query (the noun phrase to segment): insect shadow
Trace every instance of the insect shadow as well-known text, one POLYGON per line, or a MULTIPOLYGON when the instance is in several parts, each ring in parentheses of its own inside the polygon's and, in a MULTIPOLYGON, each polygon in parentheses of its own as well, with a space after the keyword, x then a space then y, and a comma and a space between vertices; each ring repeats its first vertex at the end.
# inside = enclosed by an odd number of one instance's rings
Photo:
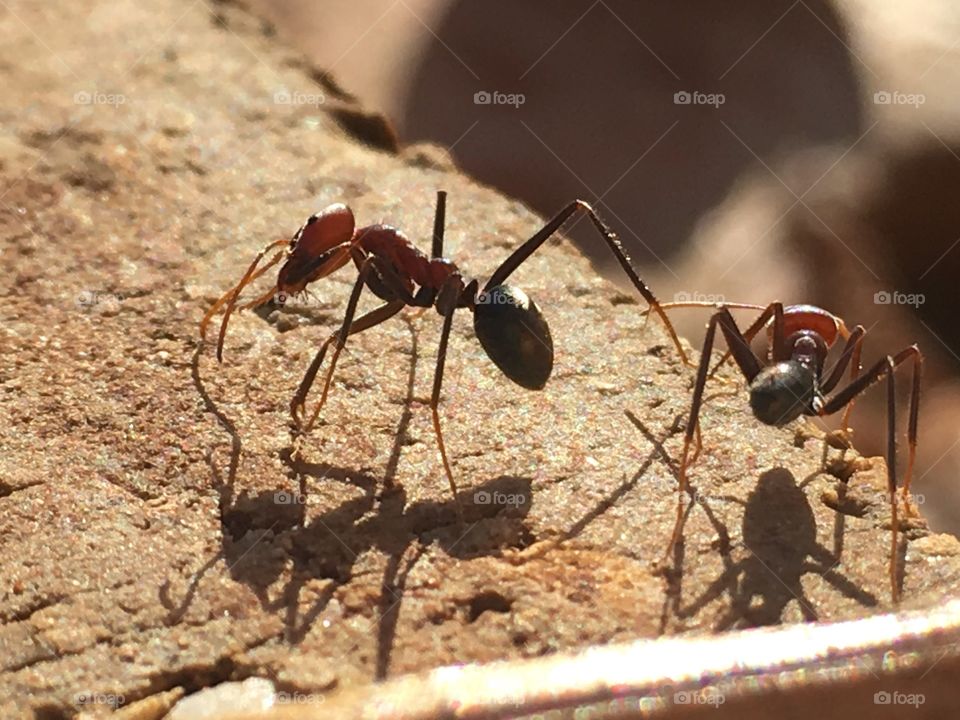
POLYGON ((450 556, 465 558, 497 554, 509 547, 523 547, 534 542, 525 520, 532 502, 531 478, 500 476, 444 501, 421 501, 408 506, 406 492, 395 480, 404 439, 411 419, 417 360, 417 330, 410 319, 406 319, 413 343, 404 408, 382 479, 348 468, 303 462, 287 449, 280 455, 297 490, 295 494, 280 487, 252 493, 234 490, 242 444, 234 423, 214 404, 199 374, 199 348, 193 357, 193 382, 206 407, 230 436, 230 455, 225 472, 219 469, 210 452, 207 459, 219 498, 222 548, 194 573, 180 602, 172 599, 169 581, 160 588, 160 600, 168 611, 167 624, 176 624, 185 616, 205 574, 223 559, 231 578, 251 588, 266 611, 284 613, 284 638, 293 645, 302 641, 339 588, 350 582, 356 559, 374 548, 386 556, 375 622, 378 648, 375 673, 378 679, 387 676, 407 576, 423 553, 434 542, 450 556), (306 501, 312 478, 355 485, 361 492, 360 496, 309 519, 306 501), (330 580, 305 612, 301 612, 300 595, 309 581, 318 579, 330 580), (505 507, 484 500, 499 496, 524 499, 520 504, 505 507), (497 533, 484 532, 483 521, 497 518, 497 533), (457 523, 457 503, 463 508, 466 525, 457 523), (289 576, 280 592, 270 591, 283 576, 289 576))
MULTIPOLYGON (((805 620, 819 620, 815 605, 807 596, 800 581, 806 573, 817 573, 843 595, 867 607, 877 606, 877 597, 836 570, 840 558, 818 542, 815 517, 806 495, 796 482, 791 472, 784 468, 774 468, 763 473, 744 504, 742 535, 747 556, 737 562, 727 564, 724 571, 699 597, 685 607, 677 607, 678 617, 690 617, 726 592, 730 597, 730 607, 717 623, 716 630, 777 624, 783 620, 783 613, 789 603, 795 599, 805 620)), ((739 502, 744 502, 733 498, 722 498, 739 502)))
MULTIPOLYGON (((661 620, 661 631, 665 630, 671 613, 680 618, 692 617, 726 592, 730 598, 730 609, 720 618, 715 630, 781 623, 787 605, 796 598, 806 621, 818 619, 814 604, 806 596, 801 583, 803 575, 810 572, 819 574, 841 593, 865 606, 877 606, 877 598, 835 570, 843 540, 837 537, 837 524, 834 528, 834 553, 817 543, 815 517, 806 495, 787 469, 775 468, 762 474, 745 502, 739 498, 716 496, 716 500, 743 504, 742 539, 748 556, 736 562, 732 559, 729 532, 711 508, 710 500, 703 494, 696 493, 696 502, 688 504, 683 521, 696 509, 705 512, 719 540, 718 544, 724 567, 722 574, 707 587, 699 597, 686 606, 681 605, 684 555, 684 543, 673 545, 672 570, 665 572, 668 585, 661 620)), ((654 447, 675 476, 679 478, 679 470, 659 440, 629 410, 626 415, 654 447)))

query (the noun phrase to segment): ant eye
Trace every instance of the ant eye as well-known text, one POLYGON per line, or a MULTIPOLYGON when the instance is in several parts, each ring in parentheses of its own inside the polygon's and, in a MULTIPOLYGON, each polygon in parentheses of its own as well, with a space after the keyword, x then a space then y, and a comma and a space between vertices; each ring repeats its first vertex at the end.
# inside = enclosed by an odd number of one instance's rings
POLYGON ((537 305, 521 289, 508 285, 500 285, 481 292, 475 300, 474 328, 478 339, 490 358, 511 380, 528 389, 542 389, 552 372, 553 360, 553 344, 548 325, 537 305))

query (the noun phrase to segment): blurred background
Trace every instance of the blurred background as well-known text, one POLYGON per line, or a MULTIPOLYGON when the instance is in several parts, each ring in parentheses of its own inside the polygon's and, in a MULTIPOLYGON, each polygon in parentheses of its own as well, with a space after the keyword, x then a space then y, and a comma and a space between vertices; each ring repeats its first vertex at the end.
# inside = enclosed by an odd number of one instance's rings
MULTIPOLYGON (((960 252, 960 5, 939 0, 900 3, 889 0, 744 0, 738 3, 559 0, 548 4, 438 0, 357 1, 255 0, 261 14, 361 101, 391 117, 404 144, 425 141, 441 144, 463 170, 550 215, 577 196, 593 203, 621 235, 661 300, 688 299, 816 304, 868 329, 864 365, 917 342, 927 358, 914 493, 934 528, 960 533, 960 324, 954 319, 960 252)), ((883 453, 886 394, 874 389, 854 410, 855 443, 867 454, 883 453)), ((578 223, 569 233, 613 281, 624 282, 587 223, 578 223)), ((679 310, 673 315, 681 333, 698 346, 709 311, 679 310)), ((909 370, 898 387, 905 426, 909 370)))

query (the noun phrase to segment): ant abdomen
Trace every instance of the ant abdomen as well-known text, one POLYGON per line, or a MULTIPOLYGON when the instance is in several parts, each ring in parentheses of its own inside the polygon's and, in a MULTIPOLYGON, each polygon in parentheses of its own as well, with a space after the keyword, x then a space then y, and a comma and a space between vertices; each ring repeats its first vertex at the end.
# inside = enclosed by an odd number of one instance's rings
POLYGON ((552 339, 548 325, 538 306, 519 288, 508 285, 499 285, 479 293, 475 302, 474 326, 477 337, 487 354, 506 376, 524 388, 538 390, 543 388, 551 374, 554 356, 552 339))
POLYGON ((763 368, 750 385, 750 405, 755 417, 765 424, 781 427, 791 422, 807 412, 811 407, 816 389, 816 380, 812 372, 797 361, 785 361, 763 368))

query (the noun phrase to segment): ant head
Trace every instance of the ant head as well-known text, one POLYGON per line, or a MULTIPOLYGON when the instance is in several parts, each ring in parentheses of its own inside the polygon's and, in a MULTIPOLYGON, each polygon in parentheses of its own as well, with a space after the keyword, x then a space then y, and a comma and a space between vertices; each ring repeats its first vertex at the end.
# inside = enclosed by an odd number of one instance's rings
POLYGON ((756 418, 766 424, 781 427, 793 421, 809 410, 817 410, 817 399, 816 380, 813 372, 810 368, 795 360, 781 362, 763 368, 750 384, 750 404, 756 418))
POLYGON ((553 363, 553 346, 548 324, 536 304, 521 289, 507 285, 499 285, 481 292, 476 298, 474 308, 474 322, 475 332, 486 353, 493 361, 511 380, 528 389, 542 389, 551 374, 553 363))
POLYGON ((279 272, 277 285, 279 291, 290 294, 302 291, 309 282, 327 275, 340 268, 350 260, 350 253, 341 246, 351 241, 356 226, 352 211, 343 203, 335 203, 310 216, 293 237, 289 256, 279 272))

